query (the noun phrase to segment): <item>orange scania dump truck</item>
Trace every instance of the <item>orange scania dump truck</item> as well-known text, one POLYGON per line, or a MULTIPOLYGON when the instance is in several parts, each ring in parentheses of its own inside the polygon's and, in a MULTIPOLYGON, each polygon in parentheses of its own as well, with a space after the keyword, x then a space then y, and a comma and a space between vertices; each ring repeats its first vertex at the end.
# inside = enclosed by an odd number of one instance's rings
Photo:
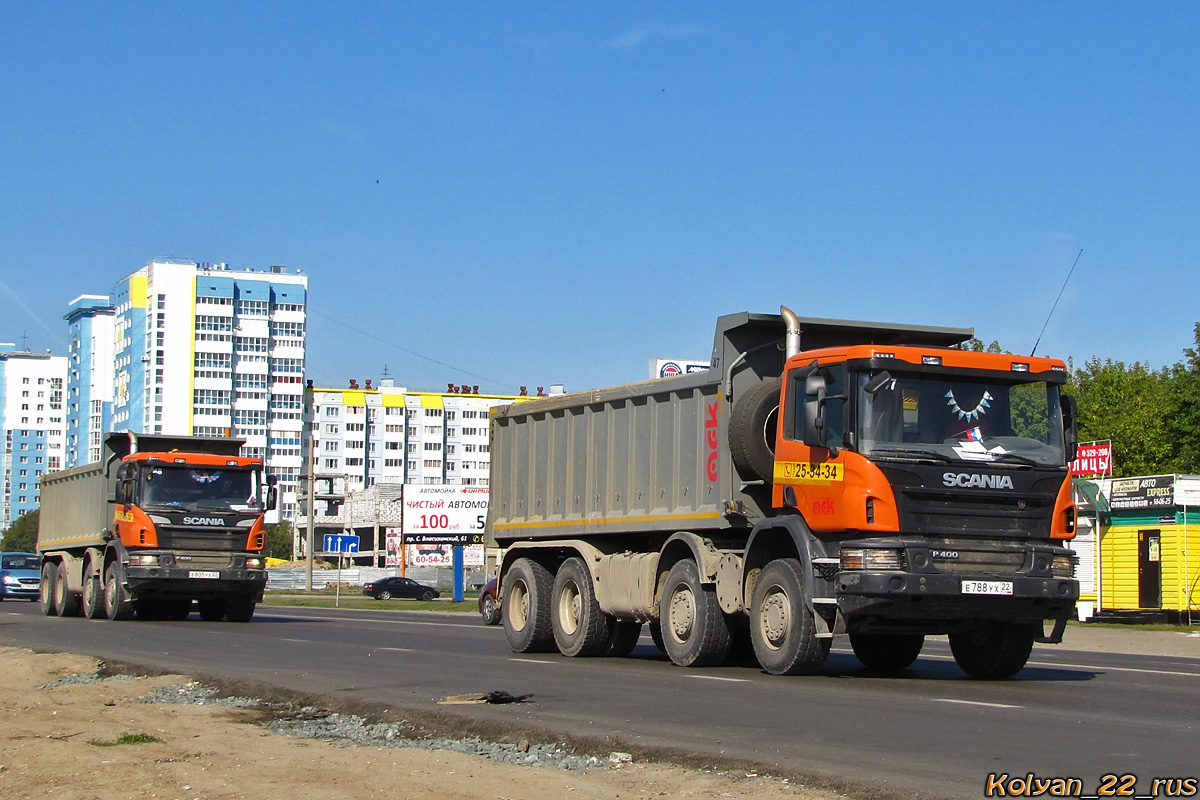
POLYGON ((42 556, 41 603, 44 614, 109 619, 150 618, 185 619, 195 607, 203 620, 250 621, 266 585, 263 512, 276 504, 274 482, 264 479, 262 459, 238 456, 242 439, 154 435, 126 432, 107 435, 103 461, 48 474, 42 479, 38 552, 42 556))
POLYGON ((553 650, 569 656, 628 654, 647 623, 656 644, 679 666, 719 665, 744 642, 769 674, 819 672, 835 635, 848 634, 854 653, 868 669, 901 671, 917 660, 927 635, 947 635, 957 665, 974 678, 1007 678, 1024 667, 1035 642, 1057 643, 1079 597, 1072 552, 1063 545, 1076 531, 1068 466, 1076 447, 1074 401, 1059 392, 1068 375, 1061 360, 961 350, 973 330, 803 318, 782 307, 780 315, 743 313, 719 318, 709 371, 511 405, 492 411, 489 537, 505 551, 500 569, 502 620, 510 647, 517 652, 553 650))

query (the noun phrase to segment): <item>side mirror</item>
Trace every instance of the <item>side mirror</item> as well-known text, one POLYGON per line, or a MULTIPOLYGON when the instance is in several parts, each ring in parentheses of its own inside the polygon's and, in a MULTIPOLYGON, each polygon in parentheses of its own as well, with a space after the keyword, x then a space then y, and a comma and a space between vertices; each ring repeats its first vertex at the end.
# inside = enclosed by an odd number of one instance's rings
POLYGON ((118 479, 114 486, 114 493, 112 502, 116 504, 125 504, 125 484, 123 480, 118 479))
POLYGON ((1066 459, 1068 463, 1075 460, 1078 450, 1077 408, 1076 398, 1069 395, 1061 395, 1060 400, 1064 432, 1064 448, 1066 452, 1066 459))
POLYGON ((266 477, 267 490, 265 506, 265 510, 272 510, 277 507, 278 499, 278 491, 277 487, 278 477, 269 473, 266 477))
POLYGON ((827 447, 827 434, 825 410, 825 399, 827 383, 825 375, 814 372, 805 379, 805 393, 803 417, 803 442, 810 447, 827 447))
POLYGON ((893 380, 889 372, 884 370, 872 378, 864 387, 864 391, 869 395, 874 395, 880 391, 883 387, 893 380))

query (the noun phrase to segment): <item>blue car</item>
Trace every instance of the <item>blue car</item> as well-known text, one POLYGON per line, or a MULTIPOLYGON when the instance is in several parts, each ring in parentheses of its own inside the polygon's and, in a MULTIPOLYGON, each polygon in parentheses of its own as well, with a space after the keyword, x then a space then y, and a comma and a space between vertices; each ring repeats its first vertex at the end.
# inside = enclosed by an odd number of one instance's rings
POLYGON ((34 601, 40 600, 40 557, 33 553, 11 552, 9 553, 0 553, 0 600, 11 598, 22 598, 34 601))

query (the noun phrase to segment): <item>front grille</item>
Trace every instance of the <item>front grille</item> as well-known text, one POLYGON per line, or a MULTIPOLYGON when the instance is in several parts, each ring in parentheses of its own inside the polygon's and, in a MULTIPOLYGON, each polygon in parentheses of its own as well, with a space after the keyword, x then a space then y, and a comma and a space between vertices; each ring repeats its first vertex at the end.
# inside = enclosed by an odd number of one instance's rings
POLYGON ((231 564, 231 556, 226 554, 191 552, 183 553, 175 552, 175 561, 181 567, 192 569, 228 568, 231 564))
POLYGON ((225 529, 181 528, 162 526, 158 528, 158 546, 162 549, 186 551, 218 551, 245 550, 249 531, 245 529, 236 529, 232 531, 225 529))
POLYGON ((38 588, 40 584, 40 578, 18 578, 21 585, 32 588, 38 588))
POLYGON ((957 496, 950 492, 927 489, 902 489, 897 493, 902 531, 938 536, 1002 534, 1016 538, 1048 536, 1053 510, 1054 496, 1029 496, 1033 493, 1018 497, 993 495, 986 498, 957 496))
POLYGON ((943 558, 933 557, 932 561, 937 570, 944 573, 961 574, 971 573, 980 574, 1014 574, 1025 565, 1025 553, 1018 551, 973 551, 957 550, 958 558, 943 558))

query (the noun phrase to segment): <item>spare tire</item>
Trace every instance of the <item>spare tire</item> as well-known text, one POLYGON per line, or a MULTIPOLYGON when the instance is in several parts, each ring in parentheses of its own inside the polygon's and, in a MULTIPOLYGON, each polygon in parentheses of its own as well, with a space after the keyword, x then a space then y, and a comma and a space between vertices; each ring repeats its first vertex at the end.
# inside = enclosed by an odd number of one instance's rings
POLYGON ((729 444, 734 464, 743 472, 752 474, 769 483, 773 482, 774 462, 774 452, 779 416, 779 402, 783 378, 771 378, 756 384, 737 399, 732 412, 728 432, 729 444))

